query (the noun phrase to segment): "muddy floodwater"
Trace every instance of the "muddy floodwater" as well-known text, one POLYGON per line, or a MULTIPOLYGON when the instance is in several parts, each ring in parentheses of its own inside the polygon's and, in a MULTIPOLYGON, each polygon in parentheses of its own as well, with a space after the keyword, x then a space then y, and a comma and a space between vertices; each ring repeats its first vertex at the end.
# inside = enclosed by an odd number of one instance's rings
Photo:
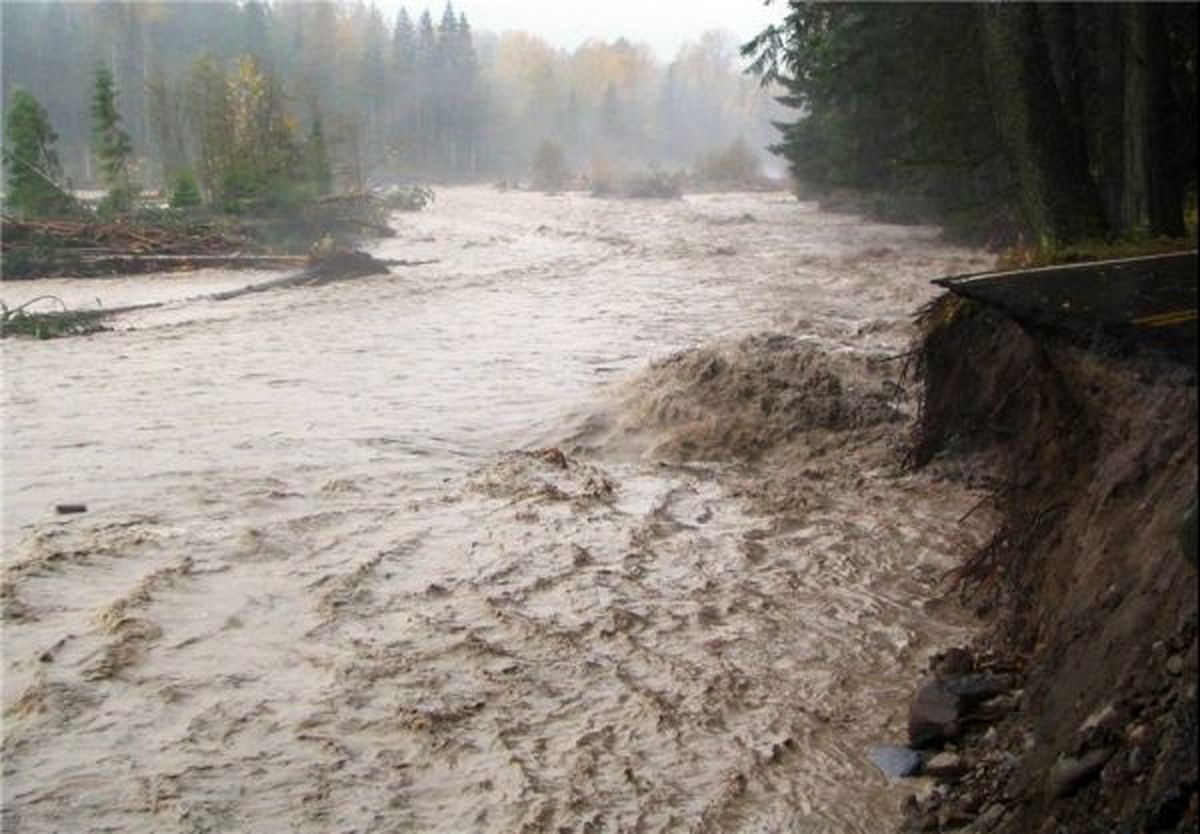
POLYGON ((209 301, 186 299, 273 276, 228 273, 0 285, 6 305, 49 292, 78 305, 167 301, 165 306, 116 318, 113 331, 81 338, 3 343, 3 830, 17 832, 789 832, 882 834, 898 817, 902 793, 868 763, 869 745, 903 739, 905 697, 929 652, 964 639, 972 624, 938 596, 940 578, 984 531, 968 488, 904 472, 899 464, 912 397, 895 385, 914 310, 932 295, 927 279, 989 267, 986 256, 940 243, 932 229, 876 225, 774 194, 697 196, 674 202, 628 202, 462 188, 442 190, 430 211, 394 217, 398 235, 371 248, 376 256, 438 261, 372 278, 209 301), (62 503, 86 503, 85 514, 55 515, 62 503))

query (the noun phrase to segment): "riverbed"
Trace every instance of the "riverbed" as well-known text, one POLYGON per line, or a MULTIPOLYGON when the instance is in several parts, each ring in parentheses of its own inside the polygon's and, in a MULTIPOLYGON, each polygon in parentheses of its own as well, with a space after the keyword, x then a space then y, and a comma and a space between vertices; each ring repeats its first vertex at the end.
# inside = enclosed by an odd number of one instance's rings
POLYGON ((987 531, 967 486, 904 472, 898 461, 912 405, 898 378, 915 310, 934 295, 928 279, 990 267, 987 255, 941 242, 934 229, 874 224, 777 194, 711 194, 660 203, 453 187, 426 212, 394 216, 397 235, 371 247, 376 257, 433 262, 377 277, 214 300, 195 299, 265 277, 231 272, 0 284, 8 307, 43 293, 93 307, 163 300, 164 306, 114 318, 111 331, 68 340, 3 342, 3 821, 9 831, 493 831, 884 832, 897 818, 904 787, 889 783, 866 759, 869 744, 902 739, 905 696, 930 651, 967 639, 973 623, 941 597, 940 579, 987 531), (740 432, 737 448, 718 432, 755 415, 734 401, 757 394, 708 386, 712 350, 718 368, 802 368, 779 384, 801 398, 817 364, 845 414, 891 390, 893 419, 822 420, 802 432, 769 420, 740 432), (86 514, 56 516, 61 503, 86 503, 86 514))

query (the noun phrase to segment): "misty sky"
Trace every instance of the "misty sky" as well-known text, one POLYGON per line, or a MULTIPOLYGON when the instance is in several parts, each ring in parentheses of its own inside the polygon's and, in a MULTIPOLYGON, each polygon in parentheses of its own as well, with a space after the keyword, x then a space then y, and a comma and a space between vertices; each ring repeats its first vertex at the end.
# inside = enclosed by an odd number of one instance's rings
MULTIPOLYGON (((785 4, 779 1, 768 7, 760 0, 455 0, 455 8, 465 12, 475 28, 494 31, 523 30, 540 36, 559 47, 573 49, 589 37, 612 39, 623 36, 635 41, 645 41, 653 47, 661 60, 671 60, 681 45, 708 29, 726 29, 742 40, 748 39, 784 13, 785 4)), ((380 0, 379 5, 391 12, 403 4, 414 15, 427 6, 437 15, 445 0, 380 0)))

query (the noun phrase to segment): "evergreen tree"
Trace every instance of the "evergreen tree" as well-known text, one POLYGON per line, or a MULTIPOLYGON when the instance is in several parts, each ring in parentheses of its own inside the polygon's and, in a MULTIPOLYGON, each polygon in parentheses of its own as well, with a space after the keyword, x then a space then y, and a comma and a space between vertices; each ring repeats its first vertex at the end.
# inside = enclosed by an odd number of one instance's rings
POLYGON ((419 18, 415 61, 417 83, 415 101, 414 125, 417 141, 416 155, 418 167, 427 171, 437 137, 437 100, 440 92, 438 69, 437 37, 430 11, 425 10, 419 18))
POLYGON ((186 209, 201 205, 202 199, 198 185, 192 172, 188 170, 182 170, 175 174, 173 178, 171 192, 169 198, 169 206, 173 209, 186 209))
POLYGON ((324 195, 329 193, 332 189, 332 169, 324 132, 323 118, 319 110, 314 105, 314 109, 310 131, 305 150, 307 179, 315 188, 318 194, 324 195))
POLYGON ((458 173, 474 176, 478 173, 479 161, 479 136, 482 119, 480 66, 474 46, 471 27, 465 13, 460 13, 455 38, 455 68, 458 92, 456 97, 457 117, 455 128, 459 135, 462 154, 458 173))
POLYGON ((1184 206, 1195 201, 1196 143, 1196 4, 844 4, 791 0, 784 23, 770 27, 743 49, 763 76, 785 85, 783 103, 800 111, 798 117, 780 126, 783 137, 774 149, 788 160, 796 181, 811 189, 851 188, 888 193, 887 204, 907 217, 940 222, 970 232, 1020 234, 1039 243, 1059 244, 1116 233, 1181 234, 1184 206))
POLYGON ((26 217, 53 216, 68 212, 75 202, 57 182, 61 174, 59 160, 54 147, 57 137, 42 106, 28 91, 18 88, 12 94, 5 127, 4 167, 6 175, 5 208, 26 217))
POLYGON ((385 102, 390 113, 389 126, 390 141, 389 154, 401 163, 410 162, 415 151, 418 86, 417 88, 417 32, 405 8, 401 8, 398 12, 392 36, 390 60, 391 92, 385 102))
POLYGON ((105 209, 116 212, 127 211, 131 205, 133 196, 128 169, 132 148, 130 138, 120 126, 121 118, 116 105, 117 94, 111 71, 104 64, 97 65, 91 109, 93 121, 92 148, 99 164, 103 181, 109 191, 105 199, 105 209))
POLYGON ((398 73, 411 72, 414 56, 416 41, 416 30, 406 9, 402 8, 398 12, 393 32, 392 43, 392 54, 393 70, 398 73))
POLYGON ((364 22, 361 38, 361 52, 355 80, 357 90, 376 106, 368 107, 365 113, 367 154, 370 159, 374 160, 381 156, 387 122, 383 107, 377 106, 385 101, 388 82, 388 34, 379 10, 372 5, 364 22))

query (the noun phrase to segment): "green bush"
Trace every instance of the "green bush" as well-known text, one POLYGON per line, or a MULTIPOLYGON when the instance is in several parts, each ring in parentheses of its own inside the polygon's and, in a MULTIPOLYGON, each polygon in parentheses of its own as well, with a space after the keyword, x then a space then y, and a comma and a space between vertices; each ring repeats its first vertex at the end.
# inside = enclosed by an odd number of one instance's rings
POLYGON ((201 193, 193 172, 184 170, 176 174, 169 197, 169 206, 173 209, 185 209, 200 206, 202 202, 201 193))

